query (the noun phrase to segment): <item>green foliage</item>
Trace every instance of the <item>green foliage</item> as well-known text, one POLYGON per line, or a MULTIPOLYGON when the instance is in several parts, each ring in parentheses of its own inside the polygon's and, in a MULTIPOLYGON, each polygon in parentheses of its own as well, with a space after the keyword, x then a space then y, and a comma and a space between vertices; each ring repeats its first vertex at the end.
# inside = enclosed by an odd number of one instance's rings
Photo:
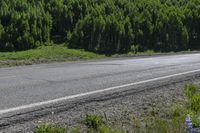
POLYGON ((0 39, 1 43, 0 44, 0 51, 17 50, 23 50, 37 47, 41 42, 49 42, 50 40, 50 34, 52 21, 51 16, 48 12, 45 11, 42 5, 42 1, 38 1, 16 0, 1 0, 0 5, 0 10, 1 8, 0 15, 0 39), (3 34, 2 31, 2 25, 3 27, 3 34))
POLYGON ((46 42, 63 43, 68 43, 70 48, 79 48, 94 52, 103 53, 109 55, 118 53, 139 52, 143 52, 150 49, 156 52, 162 52, 200 49, 200 19, 199 10, 200 2, 197 0, 147 0, 149 1, 143 0, 91 0, 0 0, 0 51, 17 50, 24 50, 38 47, 46 42), (137 44, 136 46, 132 44, 137 44))
MULTIPOLYGON (((99 115, 98 116, 96 115, 86 115, 86 117, 83 122, 85 123, 83 123, 86 127, 87 125, 87 132, 90 133, 122 133, 124 132, 120 131, 110 128, 108 125, 107 126, 103 120, 103 117, 99 115)), ((63 126, 53 125, 49 125, 45 124, 47 125, 40 125, 40 126, 36 128, 35 133, 81 133, 81 129, 80 128, 76 128, 68 129, 63 126)))
MULTIPOLYGON (((41 46, 43 47, 38 47, 40 48, 30 50, 17 52, 0 52, 0 60, 35 60, 44 58, 47 59, 59 58, 62 59, 67 59, 65 60, 72 58, 76 59, 86 59, 99 58, 103 56, 101 56, 90 52, 86 52, 83 50, 79 50, 69 49, 63 46, 41 46)), ((74 59, 70 59, 72 60, 74 59)))
POLYGON ((132 45, 130 51, 132 53, 137 54, 138 52, 139 46, 137 45, 132 45))
POLYGON ((193 113, 191 111, 190 115, 193 125, 194 128, 198 128, 199 124, 199 114, 193 113))
POLYGON ((71 61, 80 60, 95 59, 105 57, 91 52, 87 52, 83 50, 68 49, 66 46, 62 46, 54 45, 52 46, 42 46, 36 49, 29 50, 25 51, 11 52, 0 52, 0 66, 7 66, 26 65, 24 64, 28 65, 36 63, 42 63, 40 62, 46 63, 44 62, 63 61, 71 61))
POLYGON ((104 125, 103 117, 102 116, 92 115, 86 115, 86 117, 84 121, 84 124, 90 129, 92 129, 96 131, 99 129, 100 129, 101 126, 104 125))
POLYGON ((176 118, 180 117, 184 114, 185 114, 184 108, 183 107, 179 105, 175 105, 174 107, 173 105, 171 112, 171 116, 172 118, 176 118))
POLYGON ((185 95, 187 96, 188 100, 189 109, 188 107, 190 117, 191 117, 193 124, 194 127, 198 127, 199 123, 200 106, 200 96, 199 87, 197 85, 193 84, 189 84, 185 86, 185 95))
POLYGON ((73 129, 66 128, 66 127, 62 125, 48 124, 43 124, 45 125, 41 125, 36 128, 35 133, 81 133, 81 129, 79 127, 71 128, 73 129))
POLYGON ((196 112, 200 111, 200 93, 196 94, 195 93, 192 97, 190 103, 191 101, 191 110, 192 110, 196 112))
MULTIPOLYGON (((92 133, 125 133, 126 131, 122 130, 124 128, 119 126, 118 125, 118 130, 117 130, 113 128, 109 127, 109 125, 102 121, 102 116, 91 115, 87 115, 84 121, 85 126, 87 126, 86 131, 84 127, 84 131, 80 128, 72 128, 71 131, 68 127, 68 129, 63 126, 53 125, 41 125, 34 131, 37 133, 79 133, 83 132, 92 133)), ((179 119, 176 119, 168 120, 155 117, 153 118, 152 118, 148 121, 145 122, 145 128, 144 126, 138 127, 137 128, 133 127, 132 129, 127 130, 127 133, 128 132, 141 133, 170 133, 186 133, 186 130, 184 120, 177 118, 179 119)), ((196 120, 194 117, 193 120, 196 120)))
POLYGON ((102 116, 98 115, 86 115, 86 117, 83 122, 84 122, 85 126, 86 125, 88 130, 86 131, 89 133, 124 133, 121 131, 119 131, 109 127, 104 121, 102 116))
POLYGON ((52 125, 42 125, 38 127, 35 132, 38 133, 67 133, 67 129, 62 126, 52 125))
POLYGON ((198 86, 194 84, 190 83, 191 84, 187 84, 185 87, 184 92, 186 96, 190 99, 192 98, 194 94, 196 94, 198 90, 198 86))
POLYGON ((196 114, 199 110, 200 112, 200 98, 199 87, 193 84, 189 84, 187 85, 186 85, 184 90, 186 97, 187 95, 189 105, 190 105, 191 110, 196 112, 196 114))

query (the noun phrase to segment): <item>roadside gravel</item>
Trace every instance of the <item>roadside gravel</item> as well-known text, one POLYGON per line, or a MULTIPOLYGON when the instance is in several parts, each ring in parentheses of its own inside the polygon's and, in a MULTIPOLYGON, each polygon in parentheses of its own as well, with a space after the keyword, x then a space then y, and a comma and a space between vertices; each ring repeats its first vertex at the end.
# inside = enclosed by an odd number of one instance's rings
POLYGON ((75 107, 63 112, 57 114, 51 113, 53 114, 43 118, 36 119, 32 121, 14 125, 0 131, 0 132, 5 133, 32 133, 37 126, 41 124, 48 123, 64 124, 70 127, 77 126, 82 126, 81 123, 86 114, 95 114, 102 115, 106 118, 110 125, 116 127, 120 126, 127 130, 132 128, 134 119, 140 119, 142 115, 147 117, 154 115, 164 116, 171 108, 175 103, 179 103, 184 102, 184 98, 183 89, 186 84, 192 82, 200 86, 200 80, 197 79, 192 81, 186 81, 157 88, 136 93, 132 95, 125 96, 106 101, 97 101, 91 102, 87 104, 82 105, 78 105, 75 107))

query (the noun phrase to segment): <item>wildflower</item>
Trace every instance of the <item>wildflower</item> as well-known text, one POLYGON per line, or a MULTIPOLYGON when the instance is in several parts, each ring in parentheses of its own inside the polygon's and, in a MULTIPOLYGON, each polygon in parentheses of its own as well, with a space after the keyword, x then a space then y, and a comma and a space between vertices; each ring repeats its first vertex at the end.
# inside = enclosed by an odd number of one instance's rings
POLYGON ((186 118, 187 131, 190 133, 197 133, 197 129, 193 128, 193 124, 191 119, 189 115, 186 117, 186 118))
POLYGON ((191 133, 193 133, 193 124, 189 115, 186 117, 186 119, 187 131, 191 133))

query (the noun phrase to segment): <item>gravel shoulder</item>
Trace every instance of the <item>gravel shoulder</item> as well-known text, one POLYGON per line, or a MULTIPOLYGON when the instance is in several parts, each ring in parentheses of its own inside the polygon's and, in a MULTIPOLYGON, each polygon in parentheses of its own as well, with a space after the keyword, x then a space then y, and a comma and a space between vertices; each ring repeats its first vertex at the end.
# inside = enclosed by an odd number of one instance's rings
POLYGON ((191 82, 195 84, 200 85, 200 81, 198 77, 198 79, 185 81, 171 84, 156 88, 149 90, 139 92, 134 94, 116 98, 111 100, 99 101, 94 101, 86 104, 80 105, 75 106, 74 108, 68 109, 59 113, 51 113, 53 114, 48 116, 39 118, 31 121, 14 125, 0 131, 4 133, 32 133, 37 126, 41 124, 48 123, 64 124, 70 127, 77 126, 81 126, 81 122, 86 114, 99 114, 105 117, 109 123, 111 125, 115 127, 121 126, 125 129, 130 129, 133 125, 133 119, 139 119, 143 116, 151 116, 153 113, 161 117, 165 115, 172 107, 176 103, 180 103, 184 102, 184 97, 183 90, 185 85, 191 82))

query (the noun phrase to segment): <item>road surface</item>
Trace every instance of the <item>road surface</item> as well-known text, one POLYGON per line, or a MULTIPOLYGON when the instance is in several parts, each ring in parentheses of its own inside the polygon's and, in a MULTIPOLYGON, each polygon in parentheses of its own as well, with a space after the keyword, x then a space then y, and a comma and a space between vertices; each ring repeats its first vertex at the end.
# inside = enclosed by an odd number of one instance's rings
POLYGON ((0 115, 7 112, 12 111, 23 109, 45 104, 61 100, 67 100, 84 96, 95 94, 106 91, 114 91, 117 89, 123 89, 123 87, 154 81, 179 76, 196 72, 196 73, 200 72, 200 54, 186 54, 182 55, 160 56, 142 58, 136 58, 114 59, 96 61, 63 63, 43 64, 38 65, 17 67, 7 68, 0 68, 0 115))

